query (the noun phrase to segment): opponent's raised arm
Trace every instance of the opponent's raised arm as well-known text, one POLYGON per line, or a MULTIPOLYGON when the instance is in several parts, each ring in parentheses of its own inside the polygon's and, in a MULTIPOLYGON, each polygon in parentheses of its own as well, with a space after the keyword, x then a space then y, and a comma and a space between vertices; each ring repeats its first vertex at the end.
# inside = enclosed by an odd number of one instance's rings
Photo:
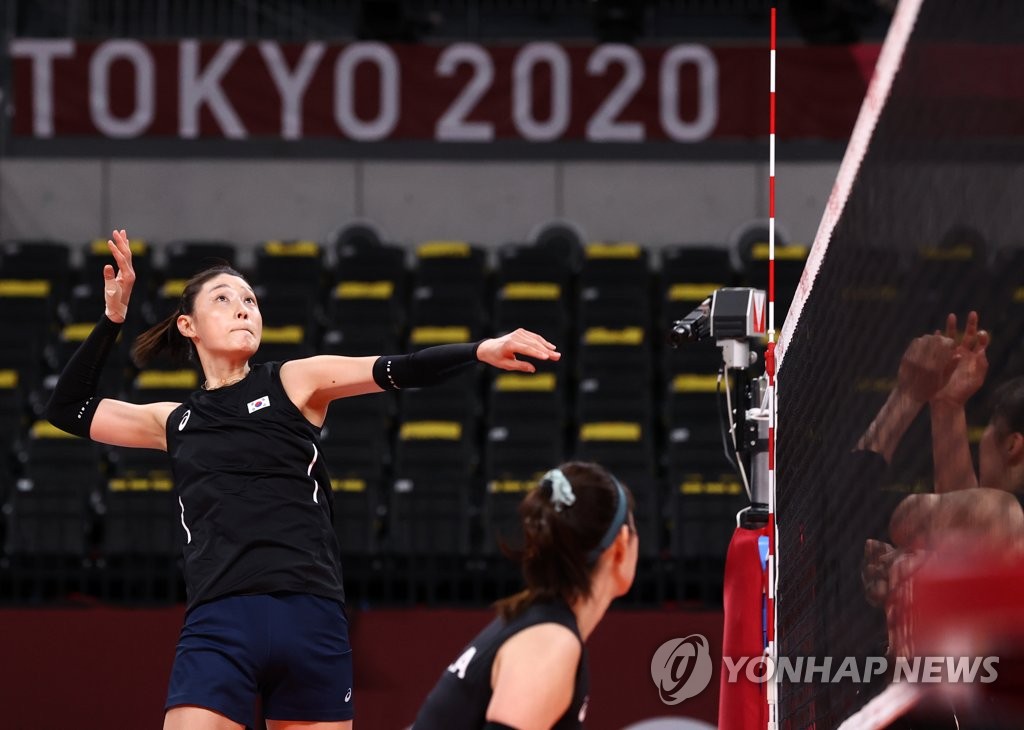
POLYGON ((66 365, 58 380, 44 414, 49 421, 67 433, 113 445, 166 450, 164 426, 167 417, 177 404, 169 403, 138 405, 97 397, 97 390, 102 370, 115 346, 125 318, 135 277, 128 238, 124 230, 115 231, 108 244, 117 266, 105 265, 103 275, 105 313, 66 365))
POLYGON ((889 397, 858 442, 857 449, 878 452, 889 463, 900 441, 924 405, 946 385, 957 364, 958 357, 955 340, 937 333, 918 337, 911 341, 901 358, 896 385, 889 397))
POLYGON ((935 492, 942 493, 978 486, 978 478, 975 472, 970 449, 965 408, 967 402, 983 385, 988 369, 986 350, 990 340, 989 333, 979 329, 978 314, 972 311, 968 315, 964 331, 960 336, 955 314, 947 315, 946 336, 958 342, 956 367, 948 381, 930 400, 935 484, 935 492))

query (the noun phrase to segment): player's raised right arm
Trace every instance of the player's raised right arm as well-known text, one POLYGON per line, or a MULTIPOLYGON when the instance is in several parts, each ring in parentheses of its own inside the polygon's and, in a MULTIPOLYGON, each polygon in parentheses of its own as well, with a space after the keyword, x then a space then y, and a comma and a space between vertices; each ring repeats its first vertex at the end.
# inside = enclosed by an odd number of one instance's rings
POLYGON ((169 403, 137 405, 109 399, 98 399, 96 394, 102 369, 115 345, 127 312, 127 308, 135 278, 127 234, 116 230, 108 244, 117 264, 117 273, 110 264, 104 267, 105 314, 65 366, 46 408, 45 417, 56 426, 72 434, 113 445, 166 450, 165 421, 177 404, 169 403))

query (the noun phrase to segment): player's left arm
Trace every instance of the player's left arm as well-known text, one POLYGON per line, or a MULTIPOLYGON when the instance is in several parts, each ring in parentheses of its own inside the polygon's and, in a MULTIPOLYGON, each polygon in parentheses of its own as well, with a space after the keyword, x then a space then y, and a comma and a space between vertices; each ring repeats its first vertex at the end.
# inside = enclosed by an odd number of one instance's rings
POLYGON ((555 346, 533 332, 520 329, 500 337, 482 340, 478 343, 455 344, 430 347, 407 355, 383 355, 379 357, 352 357, 323 355, 286 362, 282 365, 280 373, 282 384, 291 401, 314 423, 322 423, 330 403, 336 399, 386 390, 421 387, 437 384, 457 374, 473 363, 482 362, 501 369, 533 372, 537 369, 532 363, 517 359, 518 355, 540 360, 556 361, 561 357, 555 346))

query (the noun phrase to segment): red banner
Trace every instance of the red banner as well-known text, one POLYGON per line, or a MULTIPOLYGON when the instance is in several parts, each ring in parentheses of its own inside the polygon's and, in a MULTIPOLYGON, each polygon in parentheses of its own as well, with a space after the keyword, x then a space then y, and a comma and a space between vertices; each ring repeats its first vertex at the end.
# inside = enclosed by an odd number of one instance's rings
MULTIPOLYGON (((664 142, 696 143, 711 139, 767 139, 768 128, 769 53, 767 45, 714 47, 696 44, 644 47, 536 42, 518 46, 484 46, 470 42, 439 46, 412 45, 245 42, 241 41, 149 43, 126 38, 85 44, 68 39, 44 40, 18 39, 9 44, 13 64, 14 136, 25 138, 85 137, 100 138, 343 139, 362 142, 402 140, 441 143, 484 143, 494 141, 625 143, 664 142)), ((845 140, 851 130, 879 51, 877 44, 840 47, 782 47, 778 54, 778 127, 781 138, 845 140)))

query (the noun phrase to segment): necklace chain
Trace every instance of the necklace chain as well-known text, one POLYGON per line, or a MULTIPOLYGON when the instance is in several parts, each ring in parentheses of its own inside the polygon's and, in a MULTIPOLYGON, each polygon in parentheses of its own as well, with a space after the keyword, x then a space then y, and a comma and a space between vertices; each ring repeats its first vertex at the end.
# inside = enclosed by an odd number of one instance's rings
POLYGON ((214 388, 209 387, 208 383, 204 382, 201 386, 203 390, 210 390, 228 386, 239 382, 248 376, 248 372, 241 376, 231 379, 222 383, 214 388))

